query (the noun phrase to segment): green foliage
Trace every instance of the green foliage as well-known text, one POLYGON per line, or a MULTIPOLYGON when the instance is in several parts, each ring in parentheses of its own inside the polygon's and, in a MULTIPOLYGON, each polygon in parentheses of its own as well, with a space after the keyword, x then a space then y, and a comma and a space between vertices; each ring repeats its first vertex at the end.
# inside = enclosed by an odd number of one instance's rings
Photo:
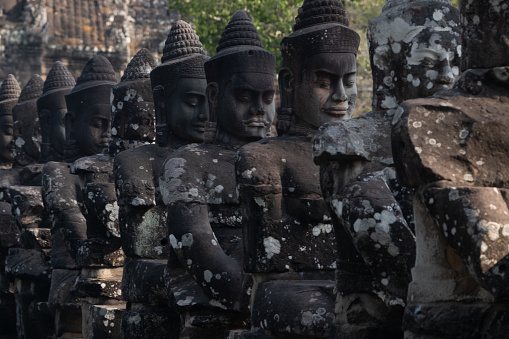
POLYGON ((276 70, 278 71, 281 66, 281 56, 279 50, 279 46, 280 42, 283 37, 292 33, 292 29, 297 11, 303 0, 216 0, 212 1, 182 0, 169 0, 169 8, 179 10, 181 14, 182 19, 193 24, 195 30, 199 36, 202 43, 211 56, 216 53, 216 48, 222 32, 228 23, 230 18, 237 10, 241 9, 247 12, 257 29, 265 48, 276 56, 277 60, 276 70))

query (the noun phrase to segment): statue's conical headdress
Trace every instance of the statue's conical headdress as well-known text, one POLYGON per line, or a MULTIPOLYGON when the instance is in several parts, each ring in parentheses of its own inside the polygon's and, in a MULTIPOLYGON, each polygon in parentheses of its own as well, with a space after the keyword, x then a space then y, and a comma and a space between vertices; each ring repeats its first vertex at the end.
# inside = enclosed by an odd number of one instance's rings
POLYGON ((111 64, 107 58, 103 56, 97 55, 88 61, 83 70, 81 74, 78 78, 75 86, 71 92, 70 95, 85 89, 96 86, 105 85, 115 85, 117 81, 114 70, 111 64))
POLYGON ((83 106, 85 107, 96 103, 100 104, 109 103, 110 97, 110 88, 117 83, 117 82, 114 70, 108 59, 103 56, 96 55, 87 62, 80 76, 77 80, 76 85, 69 94, 66 95, 66 100, 68 109, 76 113, 80 111, 79 106, 83 106), (91 96, 86 89, 97 88, 97 91, 91 96), (81 97, 86 96, 86 99, 81 97))
POLYGON ((165 95, 169 96, 174 89, 179 78, 183 77, 196 78, 205 78, 203 64, 210 57, 206 56, 198 36, 187 22, 179 20, 172 27, 168 35, 161 60, 161 64, 150 73, 152 88, 161 85, 164 87, 165 95))
POLYGON ((12 74, 9 74, 5 80, 3 82, 0 88, 0 102, 2 102, 6 100, 18 99, 21 93, 21 89, 18 82, 12 74))
POLYGON ((360 37, 356 32, 347 27, 349 22, 347 18, 342 4, 340 0, 305 0, 296 17, 293 33, 282 40, 281 45, 281 49, 284 66, 298 66, 301 60, 304 60, 312 55, 322 53, 352 53, 356 56, 360 42, 360 37))
POLYGON ((121 79, 121 82, 131 80, 150 78, 150 72, 157 66, 155 58, 152 54, 148 49, 142 48, 136 53, 127 66, 121 79))
POLYGON ((241 73, 253 73, 274 74, 275 70, 275 57, 269 52, 264 49, 260 38, 257 31, 246 12, 238 10, 233 16, 223 32, 217 48, 217 54, 205 63, 205 70, 207 78, 207 82, 218 82, 222 77, 227 78, 232 74, 241 73))
POLYGON ((44 82, 40 76, 36 74, 30 78, 30 79, 26 86, 25 86, 21 92, 18 103, 21 103, 32 100, 37 99, 42 95, 43 91, 44 82))
POLYGON ((112 88, 112 116, 111 133, 112 137, 108 149, 109 154, 113 156, 129 148, 133 148, 144 144, 153 142, 155 137, 155 128, 154 124, 155 116, 152 91, 150 80, 150 72, 156 68, 156 60, 150 51, 144 48, 139 50, 131 60, 127 66, 122 77, 121 82, 112 88))
POLYGON ((70 90, 76 85, 76 81, 68 69, 60 61, 56 61, 50 70, 44 83, 43 92, 42 96, 45 96, 60 90, 70 90))
POLYGON ((2 84, 0 88, 0 115, 12 115, 12 108, 17 102, 21 92, 21 89, 17 81, 13 75, 9 74, 2 84))

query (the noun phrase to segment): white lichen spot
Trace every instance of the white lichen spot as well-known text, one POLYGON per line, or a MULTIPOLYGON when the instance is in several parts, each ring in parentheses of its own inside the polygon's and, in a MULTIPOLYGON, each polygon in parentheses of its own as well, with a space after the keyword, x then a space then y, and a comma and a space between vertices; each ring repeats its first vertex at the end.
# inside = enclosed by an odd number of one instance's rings
POLYGON ((263 243, 265 250, 268 259, 271 259, 275 254, 279 254, 280 253, 281 245, 278 239, 276 239, 271 236, 264 238, 263 243))
POLYGON ((242 172, 242 177, 246 179, 251 179, 253 176, 253 172, 256 171, 256 168, 253 167, 252 169, 248 169, 242 172))
POLYGON ((264 199, 261 197, 255 197, 254 200, 257 205, 261 207, 265 207, 266 205, 264 199))
POLYGON ((213 276, 213 273, 209 270, 205 270, 204 273, 204 279, 205 281, 210 283, 211 280, 213 276))
POLYGON ((459 136, 462 139, 468 138, 466 137, 469 135, 469 131, 465 129, 464 129, 460 131, 459 136))
POLYGON ((178 249, 178 242, 176 238, 173 234, 170 234, 169 238, 171 246, 173 247, 171 248, 178 249))
POLYGON ((428 141, 430 145, 436 145, 436 140, 434 139, 429 139, 429 141, 428 141))
POLYGON ((438 21, 442 20, 444 16, 444 14, 441 10, 437 9, 436 9, 433 14, 433 20, 438 21))
POLYGON ((412 84, 414 87, 418 87, 419 86, 421 82, 419 78, 414 79, 412 82, 412 84))
POLYGON ((117 131, 115 127, 112 127, 111 129, 111 133, 113 136, 117 135, 117 131))
POLYGON ((24 139, 20 137, 18 137, 15 142, 16 146, 19 148, 21 148, 25 143, 24 139))
POLYGON ((191 247, 194 241, 192 233, 187 233, 182 236, 182 246, 189 247, 191 247))
POLYGON ((400 53, 401 49, 401 44, 397 42, 396 42, 391 45, 392 50, 395 54, 400 53))
POLYGON ((382 279, 381 280, 382 285, 387 286, 389 282, 390 281, 386 278, 382 279))
POLYGON ((422 122, 418 121, 414 121, 416 122, 413 122, 412 126, 415 128, 419 128, 422 127, 422 122))
POLYGON ((421 154, 422 152, 422 148, 418 147, 415 147, 415 150, 417 154, 421 154))
POLYGON ((464 180, 468 182, 473 182, 474 180, 473 175, 469 173, 465 173, 467 174, 464 174, 464 180))

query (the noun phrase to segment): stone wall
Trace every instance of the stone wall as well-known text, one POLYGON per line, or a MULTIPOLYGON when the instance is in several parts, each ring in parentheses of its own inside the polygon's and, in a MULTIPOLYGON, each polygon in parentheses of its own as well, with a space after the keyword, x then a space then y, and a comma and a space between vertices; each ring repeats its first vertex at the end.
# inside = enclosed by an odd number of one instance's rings
POLYGON ((95 54, 101 54, 109 59, 118 75, 126 66, 131 57, 141 48, 148 48, 159 59, 164 42, 173 22, 179 19, 179 13, 168 9, 165 0, 17 0, 3 0, 0 4, 0 79, 4 79, 9 73, 13 73, 23 87, 34 73, 44 77, 55 61, 59 60, 64 63, 75 77, 79 76, 86 62, 95 54))

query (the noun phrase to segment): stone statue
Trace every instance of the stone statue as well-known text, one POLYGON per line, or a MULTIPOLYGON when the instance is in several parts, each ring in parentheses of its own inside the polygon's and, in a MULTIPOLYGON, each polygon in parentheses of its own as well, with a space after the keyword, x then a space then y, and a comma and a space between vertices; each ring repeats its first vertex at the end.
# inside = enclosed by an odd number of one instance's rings
POLYGON ((0 169, 7 169, 11 168, 14 159, 13 156, 14 145, 13 140, 14 129, 12 113, 12 109, 17 103, 21 90, 18 83, 12 74, 9 74, 0 87, 0 126, 2 135, 0 149, 0 169))
POLYGON ((359 35, 349 28, 343 5, 340 1, 313 1, 305 0, 299 11, 293 33, 281 41, 283 68, 278 75, 282 106, 278 109, 277 124, 279 136, 246 145, 239 150, 236 165, 237 181, 242 204, 242 219, 244 227, 245 269, 252 274, 257 283, 253 288, 251 310, 253 331, 265 331, 275 336, 285 334, 297 337, 328 336, 334 319, 334 271, 336 267, 336 244, 330 217, 320 189, 319 168, 313 163, 311 138, 321 124, 331 121, 349 119, 352 115, 357 97, 356 76, 356 56, 360 40, 359 35))
POLYGON ((115 74, 111 64, 105 57, 97 55, 90 59, 85 66, 82 73, 78 79, 76 85, 69 94, 65 95, 68 111, 65 117, 66 131, 66 144, 64 150, 64 156, 67 162, 83 157, 101 153, 109 144, 111 128, 111 117, 110 90, 117 82, 115 74))
MULTIPOLYGON (((122 329, 124 337, 132 337, 156 334, 163 337, 171 333, 178 333, 180 319, 169 309, 164 280, 164 272, 168 258, 168 236, 166 224, 166 211, 159 189, 159 175, 164 161, 169 154, 185 144, 203 141, 205 133, 205 124, 208 119, 208 107, 205 95, 206 82, 203 65, 207 58, 197 35, 189 24, 179 20, 172 27, 168 35, 160 65, 150 72, 150 80, 156 116, 156 143, 126 150, 115 157, 114 167, 116 188, 119 207, 119 217, 122 246, 127 258, 124 271, 122 293, 131 306, 124 314, 122 329), (129 321, 134 317, 141 320, 137 322, 129 321)), ((131 127, 130 134, 138 132, 131 127)))
POLYGON ((216 55, 204 63, 207 80, 207 97, 210 107, 211 121, 217 122, 217 131, 213 143, 199 145, 193 144, 181 148, 170 155, 165 162, 160 179, 160 187, 164 202, 168 208, 167 222, 171 249, 167 271, 168 289, 174 308, 182 317, 181 337, 192 337, 223 338, 226 330, 246 328, 249 317, 248 307, 251 277, 242 271, 242 218, 238 196, 236 191, 234 166, 236 150, 244 144, 262 138, 268 134, 275 112, 273 100, 275 57, 263 48, 260 37, 245 11, 239 10, 233 15, 221 36, 216 55))
POLYGON ((390 144, 392 122, 395 115, 399 114, 398 104, 404 100, 430 95, 438 88, 448 88, 459 71, 460 50, 459 10, 443 1, 388 1, 380 16, 371 21, 368 28, 368 35, 373 73, 373 111, 364 116, 346 121, 332 122, 321 127, 314 139, 314 161, 321 166, 321 179, 322 191, 332 213, 338 245, 337 275, 338 293, 336 312, 337 336, 342 338, 370 336, 402 337, 401 323, 406 300, 408 283, 411 279, 410 270, 415 260, 415 238, 412 209, 413 190, 401 185, 396 178, 390 144))
POLYGON ((134 148, 145 144, 149 144, 155 142, 155 122, 154 105, 150 80, 150 73, 156 66, 156 62, 150 51, 146 49, 141 49, 133 58, 126 69, 120 83, 112 88, 112 119, 111 132, 112 138, 108 150, 109 153, 112 157, 121 152, 127 149, 134 148))
MULTIPOLYGON (((116 251, 112 247, 120 247, 119 240, 115 241, 115 234, 118 240, 118 221, 115 217, 115 192, 113 186, 101 185, 111 177, 112 165, 106 161, 97 163, 79 159, 84 156, 100 153, 108 146, 110 135, 111 110, 110 99, 111 87, 117 83, 114 71, 109 61, 105 57, 95 56, 88 61, 74 87, 65 97, 68 111, 65 117, 66 142, 64 146, 64 157, 68 163, 77 160, 73 165, 55 162, 47 162, 43 169, 42 189, 44 205, 50 216, 52 240, 51 262, 53 270, 49 300, 49 304, 55 311, 56 335, 66 332, 73 333, 87 330, 81 326, 82 313, 87 316, 86 312, 75 306, 83 304, 77 295, 71 294, 70 290, 79 276, 78 284, 96 272, 92 269, 85 270, 87 274, 81 277, 81 267, 96 265, 100 267, 107 261, 116 263, 118 256, 110 255, 116 251), (113 235, 111 242, 104 242, 99 245, 92 243, 87 240, 108 235, 113 235), (112 205, 106 210, 108 204, 112 205)), ((100 287, 101 280, 96 276, 96 286, 90 288, 102 292, 100 287)), ((100 294, 94 297, 104 297, 100 294)))
POLYGON ((14 167, 22 167, 39 161, 40 155, 40 150, 41 134, 37 111, 37 100, 41 95, 43 91, 43 86, 44 82, 39 75, 33 75, 23 89, 19 98, 18 103, 12 108, 14 123, 14 142, 15 146, 14 157, 14 167))
POLYGON ((469 1, 461 3, 462 51, 462 74, 452 90, 440 92, 429 98, 405 101, 393 129, 392 145, 398 178, 404 185, 417 188, 414 204, 415 223, 417 243, 417 257, 408 291, 408 303, 403 324, 406 338, 493 338, 506 336, 508 312, 504 302, 509 294, 506 273, 509 255, 508 238, 509 212, 507 195, 508 179, 506 168, 509 161, 507 154, 509 148, 507 110, 509 99, 509 57, 507 20, 503 9, 509 6, 509 1, 490 2, 469 1))
POLYGON ((43 92, 41 96, 37 101, 37 107, 42 136, 41 147, 41 155, 40 162, 57 161, 62 161, 64 156, 65 132, 65 116, 67 112, 65 97, 73 88, 76 83, 74 78, 69 71, 60 61, 56 61, 50 70, 44 83, 43 92))

